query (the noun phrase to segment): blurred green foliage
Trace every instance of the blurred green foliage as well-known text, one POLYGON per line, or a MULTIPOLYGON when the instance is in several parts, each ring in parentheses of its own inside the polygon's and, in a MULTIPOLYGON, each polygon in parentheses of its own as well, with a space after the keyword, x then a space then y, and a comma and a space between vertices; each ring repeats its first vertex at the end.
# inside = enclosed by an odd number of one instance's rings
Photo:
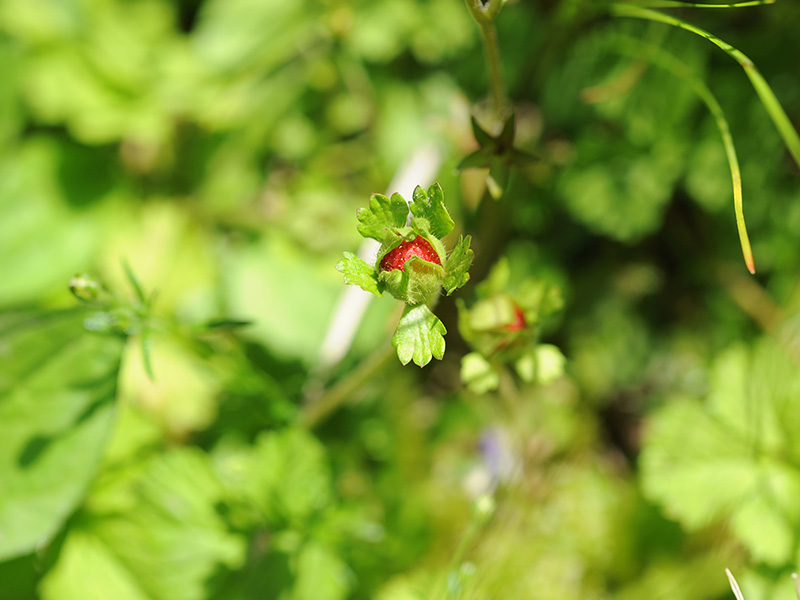
MULTIPOLYGON (((0 386, 0 596, 5 600, 328 600, 553 599, 729 599, 724 566, 735 571, 747 600, 791 598, 790 573, 798 568, 800 465, 794 432, 799 418, 800 196, 797 169, 742 70, 706 40, 666 26, 611 18, 592 0, 507 1, 496 23, 515 130, 510 176, 497 145, 509 141, 488 123, 476 141, 470 118, 485 119, 488 83, 478 29, 461 0, 4 0, 0 5, 0 386), (475 256, 471 282, 453 298, 442 298, 437 311, 448 330, 448 355, 421 371, 386 360, 399 311, 388 301, 370 304, 346 357, 333 366, 320 363, 319 352, 344 286, 333 265, 359 244, 355 214, 421 146, 432 141, 444 159, 438 174, 459 234, 472 234, 475 256), (741 161, 746 214, 759 272, 752 279, 741 264, 725 153, 711 115, 687 84, 629 51, 638 39, 674 55, 709 86, 724 109, 741 161), (503 327, 514 323, 513 301, 532 325, 505 365, 457 326, 479 301, 503 327), (507 189, 497 201, 486 190, 487 170, 455 168, 486 145, 507 189), (96 279, 109 296, 69 294, 76 272, 96 279), (537 312, 535 299, 558 288, 564 309, 537 312), (491 497, 492 515, 474 509, 491 497), (459 380, 465 360, 470 390, 459 380), (124 262, 142 285, 134 289, 124 262)), ((772 6, 725 10, 680 9, 680 15, 736 45, 755 61, 796 125, 800 122, 799 3, 780 0, 772 6)))

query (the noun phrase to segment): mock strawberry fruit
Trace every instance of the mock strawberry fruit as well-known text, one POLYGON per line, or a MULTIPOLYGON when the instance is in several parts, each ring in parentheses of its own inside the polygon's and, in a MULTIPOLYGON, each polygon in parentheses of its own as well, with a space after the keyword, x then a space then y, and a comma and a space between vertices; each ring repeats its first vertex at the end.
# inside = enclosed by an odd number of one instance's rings
POLYGON ((454 223, 444 205, 443 191, 437 183, 426 191, 418 185, 414 190, 412 202, 407 203, 399 193, 388 197, 377 193, 372 196, 368 206, 357 211, 359 233, 380 243, 374 263, 370 265, 354 254, 347 251, 335 268, 344 274, 345 283, 357 285, 366 291, 381 296, 386 292, 407 305, 391 340, 403 365, 411 361, 420 366, 427 364, 432 358, 441 359, 444 353, 446 328, 431 310, 443 292, 449 295, 467 283, 473 257, 469 236, 460 238, 449 254, 442 240, 454 229, 454 223))
POLYGON ((421 236, 417 236, 409 241, 405 241, 387 253, 380 262, 380 269, 384 271, 390 271, 398 269, 405 272, 405 262, 414 255, 426 261, 436 264, 441 265, 441 260, 430 242, 421 236))
POLYGON ((523 312, 521 308, 515 303, 513 307, 514 313, 514 320, 505 327, 506 331, 513 332, 520 331, 524 329, 527 325, 525 317, 523 312))

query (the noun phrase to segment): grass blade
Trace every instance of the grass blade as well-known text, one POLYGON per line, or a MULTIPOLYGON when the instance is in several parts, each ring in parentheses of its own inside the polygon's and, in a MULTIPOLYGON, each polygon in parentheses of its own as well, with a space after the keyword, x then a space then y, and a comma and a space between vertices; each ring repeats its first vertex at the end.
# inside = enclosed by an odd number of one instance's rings
POLYGON ((751 274, 755 273, 754 259, 744 217, 741 172, 729 125, 722 108, 714 95, 702 80, 683 62, 668 52, 655 45, 625 36, 623 40, 625 44, 620 46, 620 50, 636 58, 644 59, 661 68, 670 72, 686 81, 705 104, 714 118, 722 139, 731 173, 733 188, 735 214, 739 238, 746 266, 751 274))
POLYGON ((143 365, 146 373, 151 381, 155 383, 156 378, 152 363, 152 342, 150 338, 149 331, 146 329, 142 331, 142 344, 141 348, 143 365))
POLYGON ((749 0, 741 2, 718 4, 709 4, 690 2, 686 2, 675 0, 634 0, 631 4, 642 7, 651 8, 712 8, 717 9, 750 7, 770 4, 774 4, 776 0, 749 0))
POLYGON ((146 305, 147 301, 142 287, 138 279, 127 260, 123 260, 122 265, 126 275, 135 291, 137 298, 142 305, 146 305))
POLYGON ((769 85, 749 58, 731 45, 710 33, 673 16, 664 14, 650 9, 628 4, 615 3, 611 5, 611 13, 616 16, 638 18, 663 23, 686 30, 706 39, 720 48, 740 64, 744 70, 797 165, 800 167, 800 137, 794 128, 780 103, 769 85))

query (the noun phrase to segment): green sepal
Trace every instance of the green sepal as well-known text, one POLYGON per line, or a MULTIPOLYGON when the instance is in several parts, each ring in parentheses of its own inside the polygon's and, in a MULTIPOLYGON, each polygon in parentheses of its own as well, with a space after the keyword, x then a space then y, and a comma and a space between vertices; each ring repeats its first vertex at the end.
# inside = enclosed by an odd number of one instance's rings
POLYGON ((480 146, 486 146, 492 144, 494 141, 493 137, 484 129, 480 125, 474 115, 471 118, 471 124, 473 133, 476 140, 480 146))
POLYGON ((411 304, 419 304, 431 302, 439 294, 445 274, 445 270, 442 266, 422 259, 416 256, 412 256, 405 262, 405 268, 408 281, 405 301, 411 304))
POLYGON ((337 263, 335 267, 337 271, 343 273, 345 283, 350 284, 357 285, 366 291, 378 296, 382 296, 382 291, 374 268, 351 252, 344 252, 344 258, 337 263))
POLYGON ((462 159, 456 167, 456 170, 460 172, 467 169, 482 168, 489 168, 490 166, 493 155, 491 147, 483 147, 473 152, 462 159))
POLYGON ((405 225, 408 214, 408 205, 400 194, 395 193, 390 197, 380 194, 373 194, 370 199, 369 207, 358 209, 357 218, 359 222, 357 229, 362 236, 375 239, 380 242, 384 241, 390 228, 399 228, 405 225))
POLYGON ((442 322, 438 319, 425 304, 415 305, 408 305, 405 309, 392 339, 392 345, 396 348, 398 357, 404 366, 411 361, 421 367, 429 363, 432 358, 442 359, 445 351, 445 339, 446 329, 442 322))
POLYGON ((392 296, 396 299, 405 302, 407 297, 408 277, 406 273, 398 269, 388 271, 381 271, 377 274, 379 285, 392 296))
POLYGON ((489 173, 485 180, 488 192, 495 199, 501 198, 508 186, 512 166, 521 166, 535 160, 536 157, 513 146, 515 131, 515 117, 513 111, 504 122, 502 130, 499 135, 493 136, 481 127, 473 117, 472 122, 473 132, 480 148, 462 159, 456 169, 460 171, 466 169, 481 168, 489 168, 489 173))
POLYGON ((470 247, 471 236, 461 237, 446 262, 444 269, 445 273, 443 285, 447 295, 466 284, 469 279, 469 275, 468 271, 471 266, 474 254, 470 247))
POLYGON ((432 301, 439 292, 444 278, 444 271, 443 266, 426 261, 413 255, 405 264, 405 271, 398 269, 390 271, 380 271, 377 276, 379 287, 387 291, 397 299, 410 304, 420 304, 432 301))
POLYGON ((502 157, 492 159, 490 170, 486 178, 486 184, 489 192, 493 199, 498 200, 502 197, 506 190, 510 179, 510 164, 502 157))
POLYGON ((417 186, 413 192, 413 200, 409 206, 411 213, 416 217, 426 219, 429 223, 431 232, 435 237, 440 238, 444 237, 452 231, 454 227, 454 222, 444 205, 444 196, 442 188, 438 183, 434 183, 426 192, 421 186, 417 186))
POLYGON ((515 113, 512 111, 504 123, 503 128, 500 134, 496 139, 497 141, 499 153, 504 153, 510 150, 513 146, 515 131, 515 113))

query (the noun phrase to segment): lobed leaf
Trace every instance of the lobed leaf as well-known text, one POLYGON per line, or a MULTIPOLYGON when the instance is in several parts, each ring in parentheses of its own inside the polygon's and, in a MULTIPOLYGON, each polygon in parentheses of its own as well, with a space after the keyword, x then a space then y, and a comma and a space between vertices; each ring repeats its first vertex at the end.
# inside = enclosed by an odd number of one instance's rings
POLYGON ((469 275, 468 271, 471 266, 474 254, 470 248, 471 236, 461 237, 456 246, 450 255, 445 265, 445 276, 443 285, 447 295, 466 284, 469 279, 469 275))
POLYGON ((373 194, 370 200, 368 208, 358 209, 357 216, 359 223, 357 229, 362 236, 372 238, 382 242, 386 236, 389 228, 404 226, 408 215, 408 205, 400 194, 395 193, 390 197, 380 194, 373 194))
POLYGON ((351 252, 344 252, 345 258, 339 261, 335 267, 337 271, 343 273, 345 283, 359 286, 364 290, 378 296, 382 296, 376 273, 375 268, 364 261, 351 252))
POLYGON ((411 360, 420 367, 425 366, 434 357, 440 360, 444 354, 446 329, 442 322, 433 314, 427 305, 421 304, 415 306, 407 305, 395 332, 392 338, 392 345, 396 348, 398 357, 403 365, 408 364, 411 360))
POLYGON ((451 232, 454 227, 454 222, 444 205, 444 197, 442 188, 438 183, 434 183, 426 192, 421 186, 417 186, 414 190, 413 195, 413 200, 409 207, 412 214, 416 217, 426 219, 430 225, 430 230, 433 235, 438 238, 442 238, 451 232))
POLYGON ((196 448, 184 447, 153 457, 138 471, 128 470, 105 479, 101 490, 94 494, 89 505, 69 530, 54 566, 43 579, 40 587, 42 600, 83 600, 91 598, 113 598, 117 600, 201 600, 215 595, 219 573, 241 568, 246 558, 247 539, 242 533, 232 530, 221 509, 228 498, 208 454, 196 448), (136 510, 120 510, 120 506, 132 506, 136 510))
POLYGON ((756 560, 774 566, 784 565, 794 559, 794 543, 789 533, 800 527, 800 509, 795 500, 800 494, 800 477, 793 465, 799 449, 794 434, 800 422, 800 414, 795 401, 800 388, 800 375, 791 359, 772 342, 764 342, 752 354, 741 347, 731 348, 715 362, 711 382, 712 390, 706 403, 682 399, 671 402, 655 414, 650 423, 650 434, 641 456, 642 480, 646 495, 664 505, 666 512, 691 529, 698 529, 724 518, 730 519, 730 529, 756 560))

